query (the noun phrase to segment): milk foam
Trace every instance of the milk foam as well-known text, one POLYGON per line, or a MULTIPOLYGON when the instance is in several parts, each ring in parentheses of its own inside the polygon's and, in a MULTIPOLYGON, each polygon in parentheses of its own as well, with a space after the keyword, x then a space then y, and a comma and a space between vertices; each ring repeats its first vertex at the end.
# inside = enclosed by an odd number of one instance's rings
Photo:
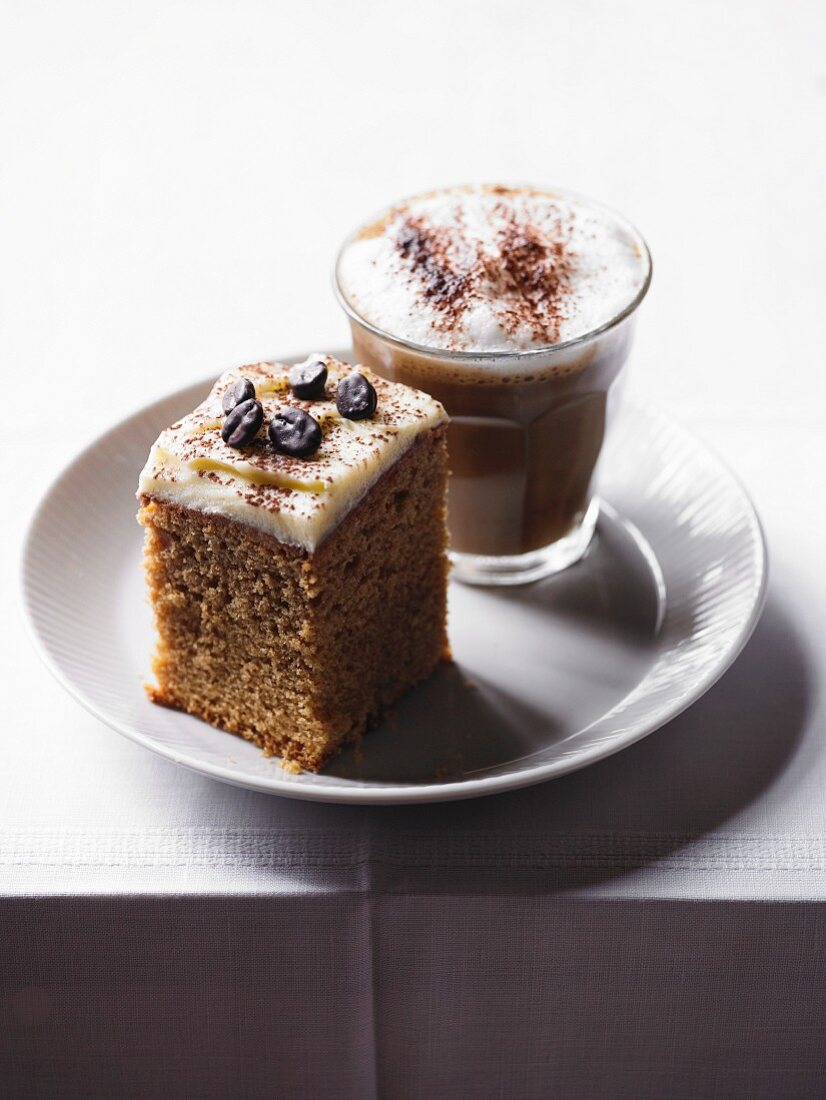
POLYGON ((355 313, 380 330, 405 341, 435 349, 462 352, 516 352, 568 342, 605 325, 634 301, 648 277, 650 264, 644 244, 633 228, 612 212, 580 198, 519 188, 480 185, 448 189, 408 199, 354 236, 343 249, 336 271, 340 290, 355 313))

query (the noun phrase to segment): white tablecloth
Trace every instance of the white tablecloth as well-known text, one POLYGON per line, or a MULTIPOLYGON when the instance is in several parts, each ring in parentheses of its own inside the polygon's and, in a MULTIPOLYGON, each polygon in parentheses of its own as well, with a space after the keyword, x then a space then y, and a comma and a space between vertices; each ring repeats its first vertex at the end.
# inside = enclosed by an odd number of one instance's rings
POLYGON ((0 775, 0 1075, 6 1096, 621 1097, 819 1097, 826 1094, 826 717, 821 687, 826 672, 823 471, 826 467, 824 273, 824 18, 819 3, 367 3, 342 4, 9 4, 1 42, 0 359, 3 364, 2 656, 4 737, 0 775), (349 226, 389 198, 440 182, 480 176, 555 181, 612 201, 642 226, 655 255, 655 283, 641 320, 630 388, 677 414, 715 446, 743 477, 765 522, 773 569, 767 609, 751 643, 725 678, 681 718, 616 758, 544 786, 489 800, 418 808, 325 807, 257 795, 204 780, 129 744, 88 716, 47 676, 23 633, 15 588, 20 539, 33 502, 68 458, 110 423, 168 389, 257 356, 342 344, 346 334, 327 283, 334 248, 349 226))

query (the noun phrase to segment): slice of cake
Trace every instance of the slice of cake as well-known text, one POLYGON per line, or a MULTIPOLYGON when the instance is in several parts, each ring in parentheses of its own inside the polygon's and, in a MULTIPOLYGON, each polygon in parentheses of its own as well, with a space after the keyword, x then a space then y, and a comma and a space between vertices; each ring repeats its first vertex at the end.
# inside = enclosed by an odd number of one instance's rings
POLYGON ((154 702, 182 710, 253 741, 268 755, 281 755, 288 766, 317 770, 344 744, 358 737, 410 686, 426 678, 448 653, 446 630, 446 415, 441 405, 427 395, 318 354, 296 367, 263 362, 223 374, 201 406, 159 435, 138 483, 139 520, 145 527, 145 568, 158 637, 153 669, 158 685, 148 690, 154 702))

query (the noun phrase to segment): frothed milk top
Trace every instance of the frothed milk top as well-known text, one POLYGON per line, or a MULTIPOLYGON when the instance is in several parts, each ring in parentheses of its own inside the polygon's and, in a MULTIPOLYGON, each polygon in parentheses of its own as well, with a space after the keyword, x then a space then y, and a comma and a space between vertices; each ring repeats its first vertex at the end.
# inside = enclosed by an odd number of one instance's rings
POLYGON ((617 215, 584 199, 522 187, 477 185, 451 188, 407 199, 351 237, 338 260, 337 275, 340 291, 354 312, 373 326, 397 338, 436 349, 460 352, 514 352, 551 346, 581 337, 612 320, 636 299, 649 274, 649 261, 642 239, 617 215))

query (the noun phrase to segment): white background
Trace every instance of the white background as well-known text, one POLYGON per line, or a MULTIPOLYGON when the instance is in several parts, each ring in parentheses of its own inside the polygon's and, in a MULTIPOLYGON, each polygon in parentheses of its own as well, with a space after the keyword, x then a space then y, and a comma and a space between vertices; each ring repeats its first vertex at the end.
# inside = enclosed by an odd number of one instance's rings
MULTIPOLYGON (((70 448, 159 390, 258 356, 341 339, 345 331, 328 287, 335 246, 354 223, 395 197, 444 182, 491 178, 549 182, 591 194, 624 211, 646 235, 655 259, 655 281, 641 324, 634 368, 636 387, 686 416, 818 420, 826 392, 823 240, 826 18, 819 2, 494 2, 487 0, 322 3, 99 3, 26 1, 6 4, 0 41, 2 266, 2 359, 13 378, 35 373, 50 384, 40 395, 41 418, 70 448)), ((5 427, 24 441, 31 427, 5 427)))
MULTIPOLYGON (((168 390, 258 357, 341 344, 346 334, 328 280, 337 243, 356 222, 397 196, 441 183, 483 178, 556 183, 593 195, 623 210, 644 231, 655 257, 654 285, 641 313, 629 388, 685 420, 724 454, 753 493, 769 537, 776 625, 763 639, 758 675, 780 729, 785 717, 784 683, 772 683, 772 645, 787 651, 792 629, 816 683, 826 669, 822 478, 826 463, 826 286, 825 241, 826 38, 823 3, 468 2, 364 3, 27 3, 4 3, 0 51, 0 228, 0 358, 3 381, 2 657, 6 775, 0 806, 19 835, 41 828, 194 830, 206 820, 229 829, 247 813, 260 822, 274 807, 180 772, 114 736, 67 699, 38 663, 18 623, 16 573, 21 531, 36 498, 71 455, 120 417, 168 390)), ((803 831, 826 849, 822 804, 821 713, 814 687, 804 701, 807 729, 748 810, 723 812, 733 833, 803 831)), ((580 805, 593 778, 554 784, 552 797, 568 800, 565 822, 594 822, 580 805)), ((648 745, 630 759, 674 782, 679 767, 648 745)), ((277 811, 315 821, 307 807, 277 811)))

